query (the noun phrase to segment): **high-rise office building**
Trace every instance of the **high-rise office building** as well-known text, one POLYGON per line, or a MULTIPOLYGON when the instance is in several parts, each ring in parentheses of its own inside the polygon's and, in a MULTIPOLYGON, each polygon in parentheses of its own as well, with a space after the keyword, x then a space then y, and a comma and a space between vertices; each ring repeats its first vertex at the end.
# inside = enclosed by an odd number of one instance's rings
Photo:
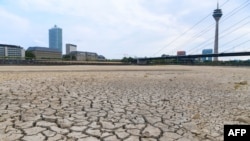
POLYGON ((62 53, 62 29, 58 27, 55 25, 53 28, 49 29, 49 48, 57 49, 58 50, 62 53))

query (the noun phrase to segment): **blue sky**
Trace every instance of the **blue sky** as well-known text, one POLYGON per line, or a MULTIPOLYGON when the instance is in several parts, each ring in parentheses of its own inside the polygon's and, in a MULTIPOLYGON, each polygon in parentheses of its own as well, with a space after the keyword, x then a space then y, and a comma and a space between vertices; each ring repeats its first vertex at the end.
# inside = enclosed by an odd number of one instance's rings
MULTIPOLYGON (((217 0, 126 0, 33 0, 0 0, 0 15, 1 19, 0 26, 0 44, 9 44, 20 45, 26 49, 30 46, 41 46, 48 47, 48 29, 52 28, 55 24, 63 29, 63 51, 65 54, 65 44, 70 43, 78 45, 77 50, 95 52, 104 56, 110 59, 118 59, 124 57, 141 57, 160 56, 163 54, 175 55, 177 50, 186 50, 188 54, 194 54, 201 53, 201 50, 207 48, 213 48, 214 26, 215 22, 212 16, 212 12, 216 7, 217 0), (192 27, 207 15, 208 17, 195 27, 192 27), (185 34, 182 33, 188 30, 185 34)), ((220 29, 221 37, 223 37, 220 41, 220 52, 239 51, 250 51, 250 42, 247 41, 250 39, 250 23, 247 22, 250 20, 250 0, 220 0, 224 14, 221 20, 220 29), (247 5, 240 10, 232 11, 244 3, 247 5), (241 23, 238 22, 244 19, 241 23)), ((245 57, 245 59, 250 59, 250 57, 245 57)))

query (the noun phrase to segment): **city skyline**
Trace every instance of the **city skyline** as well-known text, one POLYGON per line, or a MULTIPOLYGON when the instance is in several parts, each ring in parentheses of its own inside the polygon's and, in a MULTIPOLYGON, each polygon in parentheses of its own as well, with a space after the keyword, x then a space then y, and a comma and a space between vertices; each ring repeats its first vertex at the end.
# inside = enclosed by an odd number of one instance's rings
MULTIPOLYGON (((131 56, 131 57, 160 56, 164 54, 174 55, 179 50, 185 50, 187 54, 201 53, 204 48, 213 48, 213 41, 206 43, 204 47, 199 49, 199 45, 210 38, 214 38, 214 21, 212 15, 212 11, 216 8, 217 0, 211 1, 205 1, 201 3, 197 0, 185 1, 164 0, 151 2, 145 0, 137 1, 127 1, 123 0, 119 1, 109 0, 104 2, 99 0, 87 1, 74 0, 69 2, 61 0, 50 1, 46 0, 25 0, 10 1, 4 0, 0 2, 0 15, 5 22, 0 23, 1 32, 0 39, 0 43, 5 44, 9 44, 20 45, 26 49, 30 46, 48 46, 48 29, 56 24, 63 29, 63 54, 65 54, 64 47, 66 43, 72 43, 77 45, 79 50, 97 52, 104 55, 108 58, 119 58, 131 56), (207 33, 193 40, 190 39, 212 23, 213 25, 207 33), (188 30, 190 31, 170 45, 169 43, 181 35, 188 30), (209 17, 194 28, 193 26, 209 14, 209 17)), ((243 4, 246 0, 232 0, 228 2, 225 0, 221 0, 219 5, 222 5, 223 15, 220 26, 221 39, 219 44, 219 52, 225 51, 235 46, 240 45, 239 47, 231 49, 234 51, 249 51, 249 47, 250 43, 239 45, 249 39, 250 26, 247 24, 241 26, 249 21, 249 17, 246 17, 250 11, 249 4, 242 8, 242 10, 228 18, 231 11, 243 4), (238 22, 240 27, 234 32, 230 32, 230 27, 238 22), (240 21, 245 18, 243 22, 240 21), (241 39, 235 40, 237 38, 241 39)))

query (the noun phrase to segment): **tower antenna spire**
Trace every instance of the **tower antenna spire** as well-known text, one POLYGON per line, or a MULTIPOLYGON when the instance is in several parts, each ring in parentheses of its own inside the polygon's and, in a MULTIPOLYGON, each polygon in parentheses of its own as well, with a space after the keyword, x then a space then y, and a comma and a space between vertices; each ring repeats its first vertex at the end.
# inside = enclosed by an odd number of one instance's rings
POLYGON ((219 0, 217 0, 217 9, 219 9, 219 0))

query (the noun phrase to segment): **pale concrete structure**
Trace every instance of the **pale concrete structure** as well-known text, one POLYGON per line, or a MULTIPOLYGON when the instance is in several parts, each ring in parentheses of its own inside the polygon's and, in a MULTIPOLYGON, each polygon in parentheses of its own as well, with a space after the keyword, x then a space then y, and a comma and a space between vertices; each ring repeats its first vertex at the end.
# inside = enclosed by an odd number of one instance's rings
MULTIPOLYGON (((219 10, 219 4, 217 4, 217 9, 214 10, 213 15, 214 18, 216 22, 215 36, 214 47, 214 54, 218 54, 218 50, 219 38, 218 40, 219 34, 219 21, 222 16, 222 12, 220 8, 219 10)), ((214 57, 214 61, 218 61, 218 57, 214 57)))
POLYGON ((75 51, 77 51, 77 46, 72 44, 66 44, 66 54, 70 54, 70 52, 75 51))

